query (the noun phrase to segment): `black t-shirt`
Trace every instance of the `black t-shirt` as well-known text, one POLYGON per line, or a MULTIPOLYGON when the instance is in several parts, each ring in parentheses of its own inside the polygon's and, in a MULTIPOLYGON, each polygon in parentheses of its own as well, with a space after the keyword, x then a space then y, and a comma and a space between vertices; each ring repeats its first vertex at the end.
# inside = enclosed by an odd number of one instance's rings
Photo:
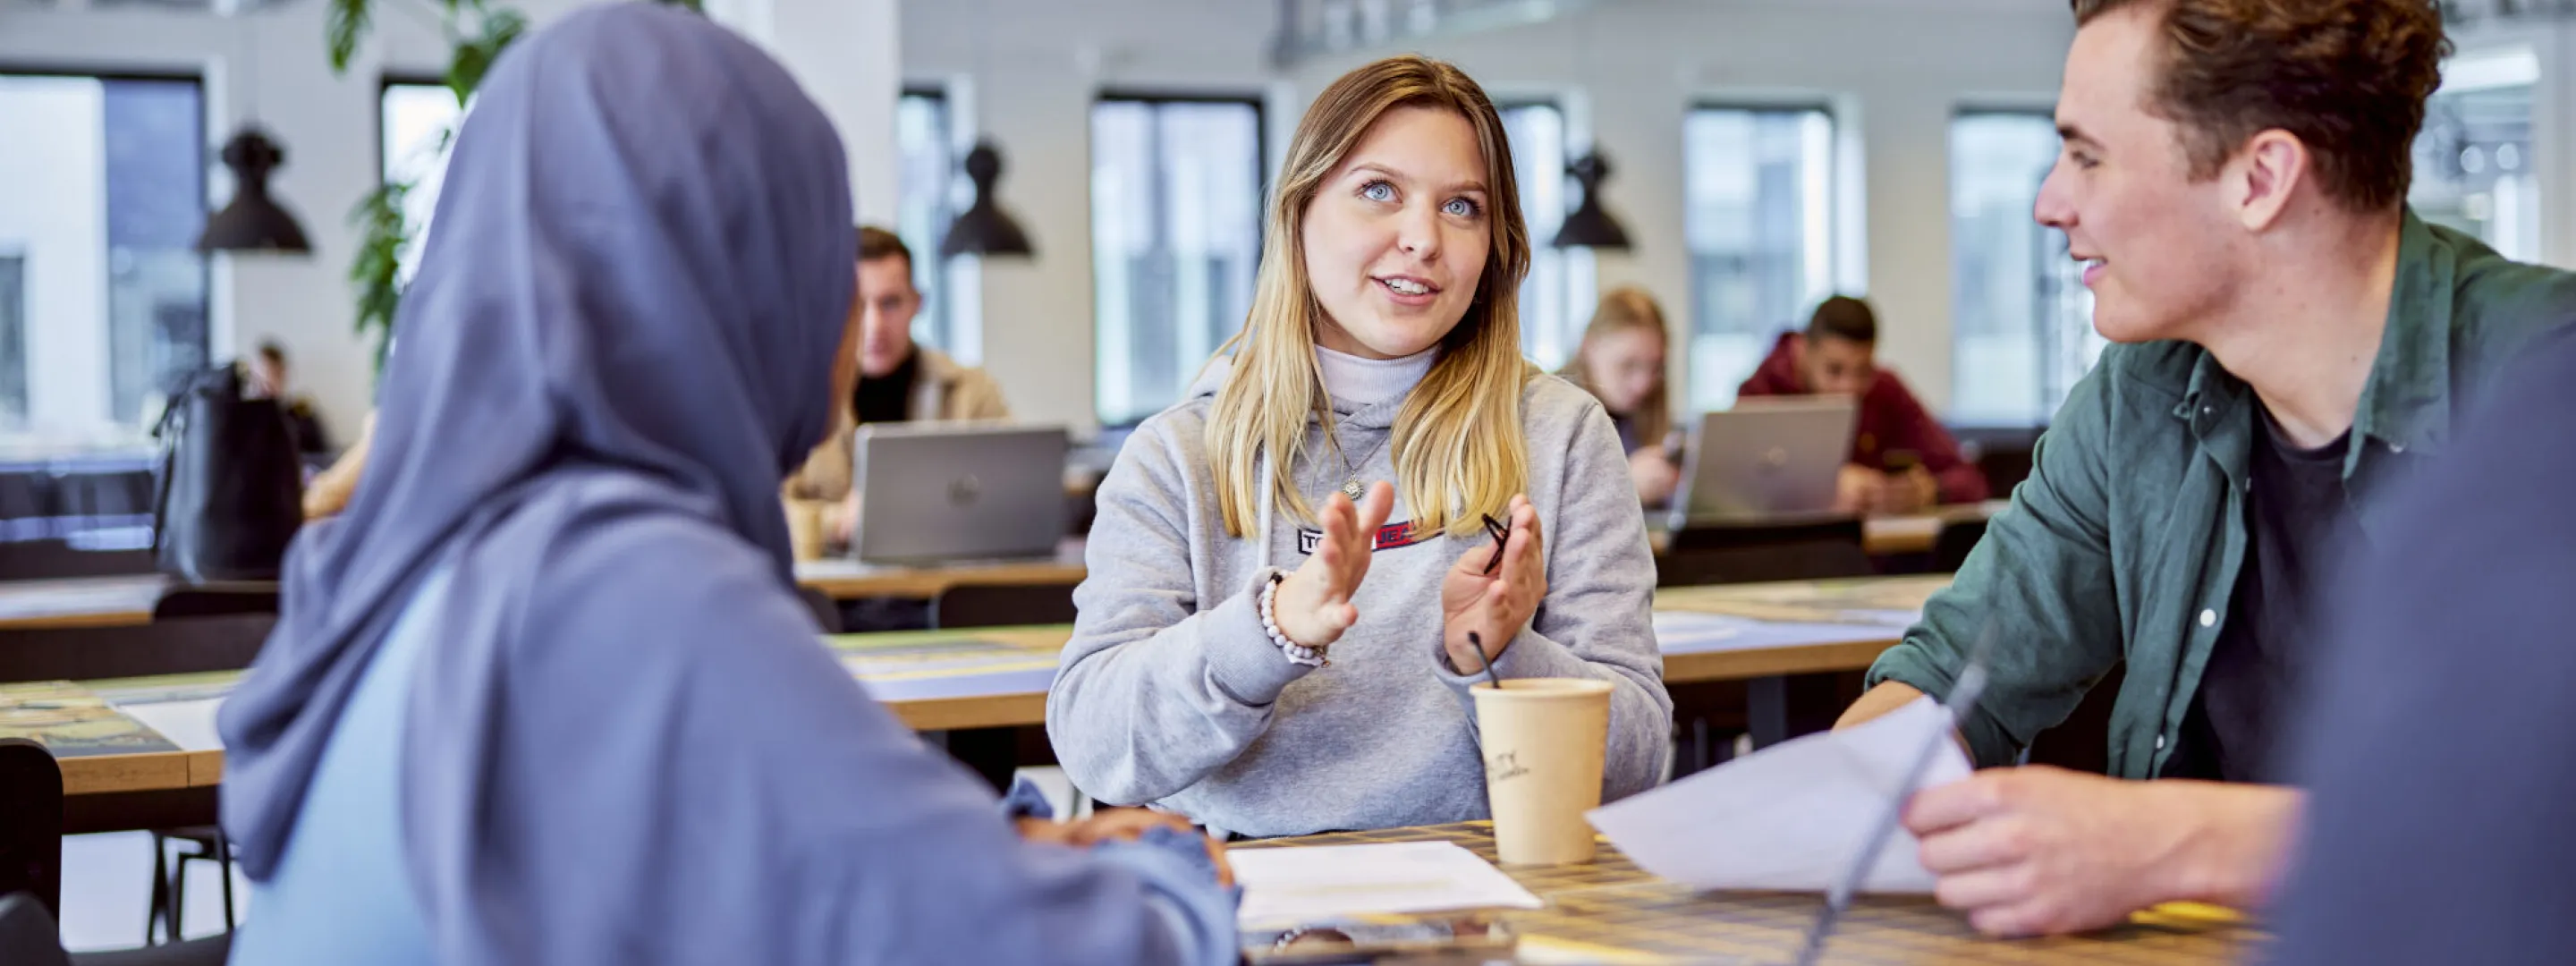
POLYGON ((2355 518, 2341 477, 2350 433, 2316 450, 2297 450, 2258 402, 2259 438, 2250 452, 2246 549, 2224 624, 2205 667, 2178 746, 2162 775, 2173 777, 2276 783, 2287 778, 2276 745, 2292 715, 2288 706, 2318 654, 2315 636, 2323 626, 2310 613, 2346 543, 2359 539, 2355 518))
POLYGON ((858 423, 882 423, 903 422, 909 418, 910 402, 917 376, 920 353, 917 349, 908 355, 896 369, 881 378, 860 378, 854 392, 853 407, 858 423))

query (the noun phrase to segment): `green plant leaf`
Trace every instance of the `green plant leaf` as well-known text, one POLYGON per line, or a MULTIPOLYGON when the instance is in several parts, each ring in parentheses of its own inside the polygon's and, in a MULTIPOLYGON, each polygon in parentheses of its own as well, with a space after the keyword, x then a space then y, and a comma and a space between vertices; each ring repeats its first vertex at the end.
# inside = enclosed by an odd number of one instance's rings
POLYGON ((357 47, 372 27, 371 0, 329 0, 326 21, 326 45, 330 63, 335 74, 345 73, 349 62, 357 47))
POLYGON ((654 0, 662 5, 681 7, 693 13, 704 14, 702 0, 654 0))
POLYGON ((462 104, 468 100, 506 47, 526 31, 528 25, 525 16, 514 10, 505 8, 482 12, 478 34, 459 43, 452 56, 446 82, 462 104))
POLYGON ((350 223, 360 230, 360 243, 348 275, 358 298, 352 329, 374 342, 379 368, 393 328, 400 299, 399 255, 412 234, 402 207, 411 184, 390 180, 367 194, 351 212, 350 223))

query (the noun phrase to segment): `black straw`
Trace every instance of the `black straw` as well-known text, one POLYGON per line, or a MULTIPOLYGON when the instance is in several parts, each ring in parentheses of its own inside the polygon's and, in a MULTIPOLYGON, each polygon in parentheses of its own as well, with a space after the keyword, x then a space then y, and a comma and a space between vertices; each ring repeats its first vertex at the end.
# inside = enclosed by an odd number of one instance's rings
POLYGON ((1484 650, 1478 633, 1470 630, 1467 635, 1469 641, 1476 650, 1479 658, 1483 663, 1482 672, 1488 679, 1497 691, 1502 690, 1502 685, 1491 663, 1491 659, 1484 650))

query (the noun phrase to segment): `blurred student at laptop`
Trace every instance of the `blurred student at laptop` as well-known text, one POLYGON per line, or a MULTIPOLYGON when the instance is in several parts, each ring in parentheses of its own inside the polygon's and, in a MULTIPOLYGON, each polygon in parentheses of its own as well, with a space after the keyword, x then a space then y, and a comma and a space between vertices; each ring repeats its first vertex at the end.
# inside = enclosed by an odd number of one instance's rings
POLYGON ((858 515, 858 493, 853 485, 853 439, 858 424, 915 421, 1000 420, 1010 415, 999 385, 979 368, 961 365, 940 351, 913 342, 910 327, 924 300, 914 283, 913 255, 898 235, 872 226, 858 227, 859 251, 857 267, 860 298, 852 311, 861 318, 862 338, 857 351, 861 378, 851 400, 851 409, 785 487, 788 500, 821 503, 821 528, 833 543, 847 545, 858 515))
POLYGON ((1665 373, 1669 331, 1660 307, 1644 289, 1631 286, 1604 295, 1583 337, 1575 360, 1558 374, 1594 395, 1609 414, 1618 433, 1638 496, 1647 507, 1667 505, 1679 482, 1681 436, 1672 424, 1665 373))
POLYGON ((1858 299, 1835 295, 1818 306, 1804 332, 1785 332, 1756 372, 1738 389, 1741 397, 1830 393, 1854 396, 1860 409, 1851 454, 1840 481, 1840 502, 1849 510, 1873 513, 1908 513, 1933 504, 1977 502, 1988 498, 1988 486, 1977 466, 1961 459, 1955 441, 1895 374, 1874 365, 1877 323, 1870 305, 1858 299))

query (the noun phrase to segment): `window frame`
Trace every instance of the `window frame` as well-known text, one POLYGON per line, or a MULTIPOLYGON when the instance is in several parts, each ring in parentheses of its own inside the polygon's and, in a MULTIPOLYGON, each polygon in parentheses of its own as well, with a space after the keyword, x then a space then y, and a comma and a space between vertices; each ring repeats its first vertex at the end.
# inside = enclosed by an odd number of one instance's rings
MULTIPOLYGON (((1253 244, 1255 280, 1262 261, 1270 255, 1266 248, 1272 190, 1267 97, 1259 91, 1230 92, 1222 89, 1193 89, 1147 86, 1117 86, 1097 88, 1084 109, 1086 143, 1089 139, 1095 110, 1104 103, 1136 103, 1153 108, 1172 104, 1239 105, 1251 108, 1254 133, 1252 159, 1256 192, 1253 244)), ((1092 251, 1088 279, 1093 285, 1090 308, 1093 321, 1091 373, 1095 384, 1090 394, 1093 420, 1106 431, 1129 431, 1154 414, 1150 412, 1128 419, 1111 421, 1101 409, 1101 395, 1098 386, 1103 350, 1098 305, 1099 252, 1092 251)), ((1085 161, 1086 169, 1097 161, 1095 147, 1085 161)), ((1086 206, 1092 201, 1086 188, 1086 206)), ((1236 321, 1236 331, 1244 323, 1236 321)))
MULTIPOLYGON (((1830 95, 1748 95, 1705 94, 1693 97, 1685 104, 1677 131, 1682 142, 1681 174, 1683 178, 1682 213, 1687 315, 1679 319, 1674 338, 1678 345, 1683 379, 1678 405, 1693 412, 1701 410, 1699 389, 1706 374, 1699 371, 1694 345, 1703 308, 1696 269, 1691 264, 1700 254, 1691 244, 1689 183, 1695 166, 1689 150, 1688 128, 1692 118, 1705 112, 1820 114, 1827 123, 1827 148, 1823 159, 1826 236, 1823 240, 1827 296, 1841 291, 1845 267, 1845 206, 1849 202, 1843 153, 1850 132, 1836 98, 1830 95)), ((1783 331, 1801 329, 1805 320, 1792 318, 1783 331)), ((1756 360, 1769 351, 1767 343, 1758 343, 1756 360)), ((1804 306, 1809 311, 1821 296, 1804 306)), ((1766 335, 1776 342, 1777 330, 1766 335)), ((1865 179, 1867 171, 1854 172, 1865 179)))
MULTIPOLYGON (((197 181, 194 193, 201 221, 213 217, 212 171, 220 162, 221 145, 212 140, 215 118, 205 70, 176 67, 99 67, 70 62, 0 60, 0 80, 12 77, 87 79, 103 83, 120 82, 186 83, 195 89, 197 106, 194 135, 199 162, 191 168, 197 181)), ((218 324, 212 253, 198 254, 197 276, 203 325, 198 356, 211 365, 216 359, 216 330, 230 326, 218 324)), ((134 428, 149 430, 148 421, 134 428)), ((112 380, 113 376, 103 373, 101 377, 112 380)), ((6 439, 9 433, 0 433, 0 439, 6 439)))

